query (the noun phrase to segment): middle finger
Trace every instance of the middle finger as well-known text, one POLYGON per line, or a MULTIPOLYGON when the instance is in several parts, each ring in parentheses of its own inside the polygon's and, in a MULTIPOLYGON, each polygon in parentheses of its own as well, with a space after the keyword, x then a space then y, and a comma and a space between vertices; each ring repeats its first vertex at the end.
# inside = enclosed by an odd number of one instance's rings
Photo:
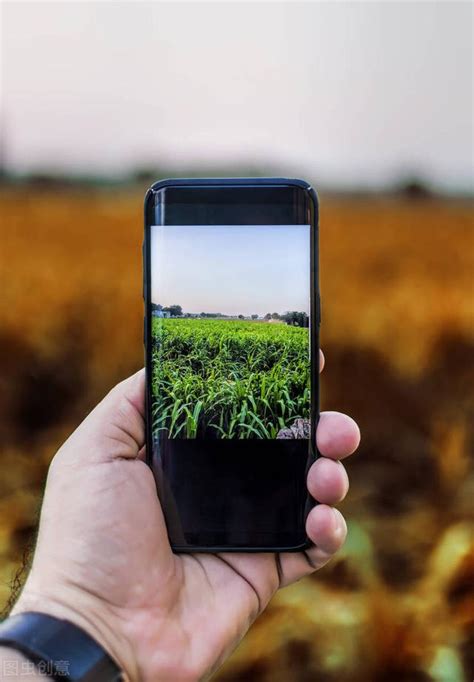
POLYGON ((332 505, 337 503, 343 500, 347 493, 349 488, 349 482, 347 473, 344 467, 340 462, 321 457, 314 462, 308 471, 307 482, 308 491, 314 499, 321 503, 332 505))

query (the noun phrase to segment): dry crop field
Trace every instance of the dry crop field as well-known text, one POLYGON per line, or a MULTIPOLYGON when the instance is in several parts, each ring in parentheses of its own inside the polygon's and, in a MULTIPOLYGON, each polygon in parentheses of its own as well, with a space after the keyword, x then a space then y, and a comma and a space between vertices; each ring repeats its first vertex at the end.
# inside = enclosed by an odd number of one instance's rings
MULTIPOLYGON (((474 482, 471 455, 473 448, 473 254, 472 203, 432 198, 413 200, 401 197, 337 197, 321 196, 321 238, 322 342, 326 357, 322 389, 322 408, 346 410, 359 421, 364 441, 359 452, 348 465, 353 487, 342 508, 349 520, 348 543, 339 556, 316 575, 280 593, 218 676, 219 682, 276 682, 461 681, 473 678, 473 589, 474 551, 472 546, 474 482)), ((63 439, 115 382, 142 365, 141 237, 142 193, 136 190, 57 190, 28 187, 0 190, 2 225, 2 296, 0 424, 1 443, 0 520, 0 599, 6 604, 12 581, 32 540, 48 462, 63 439)))

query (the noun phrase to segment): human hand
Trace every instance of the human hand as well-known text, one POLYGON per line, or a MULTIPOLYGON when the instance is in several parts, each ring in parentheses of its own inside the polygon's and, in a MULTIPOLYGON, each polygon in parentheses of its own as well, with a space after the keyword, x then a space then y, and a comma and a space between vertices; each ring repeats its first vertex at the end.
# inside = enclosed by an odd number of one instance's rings
POLYGON ((322 456, 310 468, 307 481, 309 493, 320 502, 308 515, 306 529, 314 546, 302 553, 260 554, 228 553, 174 555, 171 550, 152 472, 144 461, 144 370, 117 385, 79 426, 54 457, 49 470, 33 564, 22 593, 12 612, 39 611, 72 621, 90 633, 114 657, 130 680, 148 682, 176 682, 202 679, 213 673, 233 650, 277 590, 322 567, 343 544, 347 529, 342 515, 330 506, 344 499, 348 489, 348 477, 340 460, 355 451, 359 442, 359 430, 353 419, 336 412, 322 412, 317 431, 317 447, 322 456))

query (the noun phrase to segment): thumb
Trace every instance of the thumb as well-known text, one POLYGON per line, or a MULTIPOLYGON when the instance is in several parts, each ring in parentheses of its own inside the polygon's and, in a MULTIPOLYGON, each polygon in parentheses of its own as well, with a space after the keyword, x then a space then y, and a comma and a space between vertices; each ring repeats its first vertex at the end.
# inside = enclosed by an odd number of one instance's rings
POLYGON ((121 458, 132 459, 137 458, 145 442, 144 408, 145 386, 145 372, 143 368, 135 374, 116 385, 92 411, 64 444, 58 453, 64 457, 67 451, 67 457, 78 458, 83 462, 106 462, 121 458))

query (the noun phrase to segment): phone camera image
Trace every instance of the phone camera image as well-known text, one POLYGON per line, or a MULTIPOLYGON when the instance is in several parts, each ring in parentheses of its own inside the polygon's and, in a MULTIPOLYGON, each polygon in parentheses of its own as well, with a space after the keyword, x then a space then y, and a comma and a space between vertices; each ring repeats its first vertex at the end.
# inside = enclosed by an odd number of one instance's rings
POLYGON ((151 414, 154 445, 169 439, 227 440, 231 439, 308 440, 310 436, 311 389, 310 384, 310 225, 152 225, 150 231, 151 285, 151 414))

